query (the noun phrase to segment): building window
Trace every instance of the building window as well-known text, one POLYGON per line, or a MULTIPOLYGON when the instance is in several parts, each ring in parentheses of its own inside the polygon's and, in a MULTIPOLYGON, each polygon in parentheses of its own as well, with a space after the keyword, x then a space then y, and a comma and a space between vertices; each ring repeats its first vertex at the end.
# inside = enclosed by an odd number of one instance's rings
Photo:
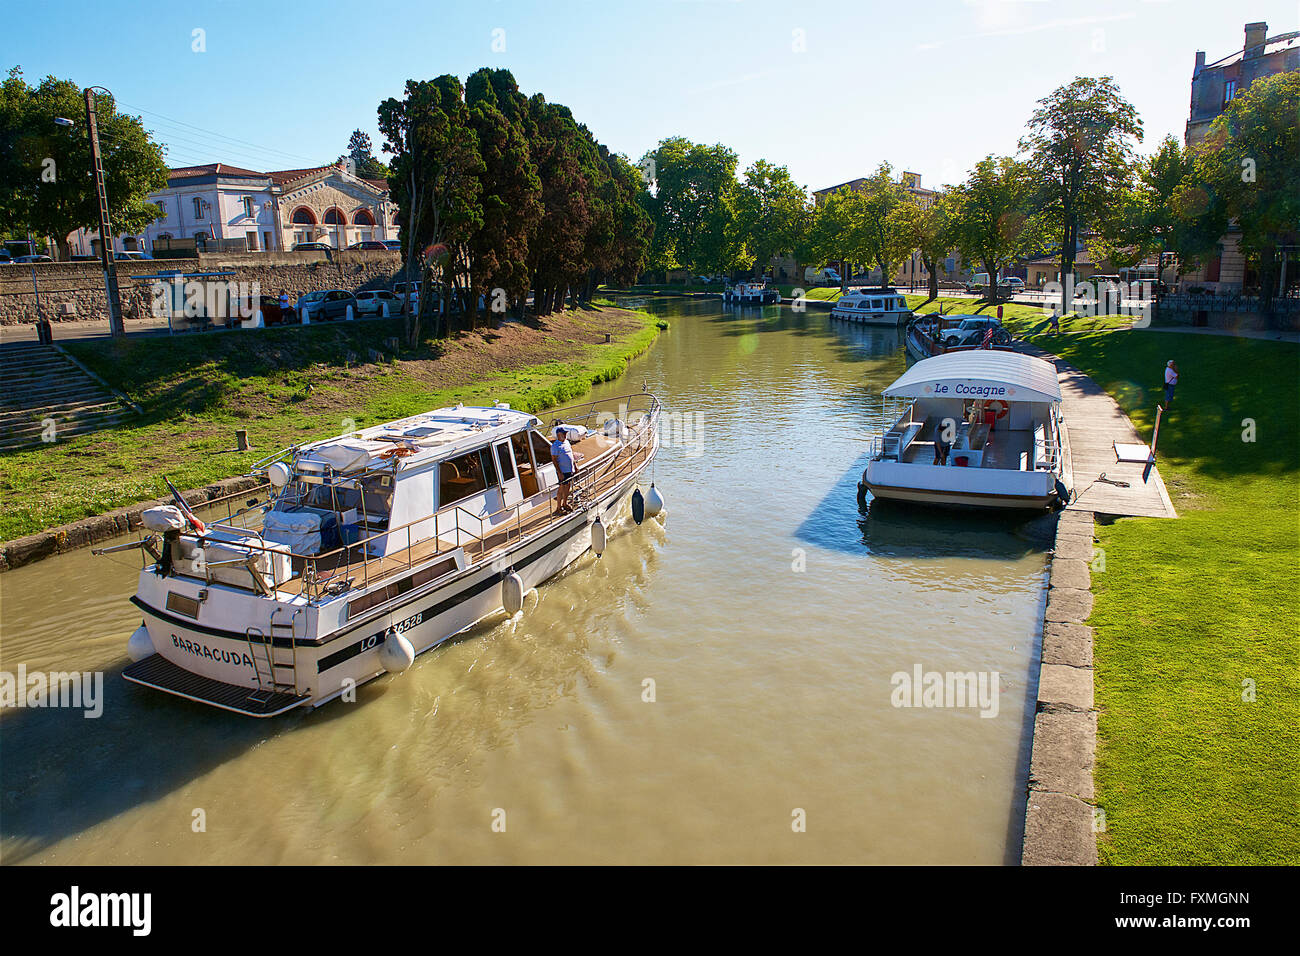
POLYGON ((323 222, 330 225, 340 225, 346 222, 341 212, 336 208, 331 208, 324 213, 323 222))
POLYGON ((1235 96, 1237 91, 1237 80, 1226 80, 1224 88, 1224 97, 1223 104, 1225 108, 1235 96))
POLYGON ((252 197, 246 196, 242 199, 245 217, 250 218, 254 216, 253 200, 252 197))
POLYGON ((161 218, 165 220, 167 215, 166 210, 166 206, 165 201, 157 201, 155 204, 159 210, 161 218))
POLYGON ((375 222, 373 216, 369 210, 362 208, 354 212, 352 220, 354 225, 363 226, 374 226, 375 222))
POLYGON ((202 200, 196 196, 192 201, 193 202, 194 216, 195 220, 200 220, 204 218, 202 200))
POLYGON ((308 208, 304 207, 299 207, 292 214, 291 220, 292 224, 315 225, 316 221, 314 216, 308 208))

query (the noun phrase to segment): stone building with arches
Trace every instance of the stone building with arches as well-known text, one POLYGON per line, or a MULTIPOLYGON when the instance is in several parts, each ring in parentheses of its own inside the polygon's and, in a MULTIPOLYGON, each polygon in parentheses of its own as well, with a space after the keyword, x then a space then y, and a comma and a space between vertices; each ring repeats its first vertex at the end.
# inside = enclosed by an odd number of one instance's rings
MULTIPOLYGON (((397 206, 390 201, 386 182, 355 177, 344 165, 262 172, 216 163, 170 169, 168 187, 147 197, 159 208, 160 216, 140 233, 116 236, 113 246, 115 252, 138 251, 149 253, 157 244, 226 251, 287 252, 301 242, 320 242, 340 250, 358 241, 398 239, 397 206)), ((98 254, 98 231, 78 230, 67 237, 72 254, 98 254)))

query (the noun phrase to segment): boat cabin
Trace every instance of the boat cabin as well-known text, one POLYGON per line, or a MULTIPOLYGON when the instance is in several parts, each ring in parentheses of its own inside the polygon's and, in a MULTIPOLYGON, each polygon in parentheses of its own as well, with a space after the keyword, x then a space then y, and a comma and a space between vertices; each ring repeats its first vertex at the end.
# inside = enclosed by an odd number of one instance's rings
MULTIPOLYGON (((434 538, 455 541, 459 532, 481 539, 491 534, 495 526, 516 516, 520 506, 551 494, 558 479, 550 454, 550 439, 537 431, 540 421, 533 415, 501 406, 489 408, 458 407, 433 411, 294 449, 288 457, 267 468, 275 492, 272 506, 263 519, 262 536, 268 541, 288 545, 295 555, 319 554, 363 541, 368 554, 380 557, 434 538)), ((587 432, 576 445, 588 460, 617 445, 617 439, 587 432)))
POLYGON ((849 289, 836 301, 831 312, 831 317, 870 324, 900 325, 910 320, 913 314, 907 305, 905 297, 892 287, 858 287, 849 289))

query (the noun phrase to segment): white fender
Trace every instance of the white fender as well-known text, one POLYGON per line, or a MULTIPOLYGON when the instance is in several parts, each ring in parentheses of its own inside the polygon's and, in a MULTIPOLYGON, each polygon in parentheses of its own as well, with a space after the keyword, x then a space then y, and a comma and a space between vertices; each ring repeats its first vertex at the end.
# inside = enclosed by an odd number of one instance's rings
POLYGON ((138 662, 154 654, 155 650, 153 644, 146 627, 142 624, 130 636, 127 646, 127 653, 133 662, 138 662))
POLYGON ((401 673, 411 666, 415 657, 414 649, 411 643, 401 634, 394 629, 390 628, 387 633, 384 641, 379 650, 379 657, 381 665, 390 673, 401 673))
POLYGON ((508 614, 512 616, 523 609, 524 589, 521 577, 512 571, 503 578, 502 585, 502 601, 503 607, 508 614))
POLYGON ((645 498, 645 515, 648 517, 654 517, 664 510, 665 503, 663 497, 652 482, 650 489, 645 498))
POLYGON ((285 462, 281 461, 277 461, 268 467, 267 472, 267 478, 272 487, 278 490, 285 486, 291 474, 291 470, 285 462))
POLYGON ((599 557, 602 555, 607 543, 607 536, 605 527, 599 517, 597 517, 591 528, 592 550, 599 557))

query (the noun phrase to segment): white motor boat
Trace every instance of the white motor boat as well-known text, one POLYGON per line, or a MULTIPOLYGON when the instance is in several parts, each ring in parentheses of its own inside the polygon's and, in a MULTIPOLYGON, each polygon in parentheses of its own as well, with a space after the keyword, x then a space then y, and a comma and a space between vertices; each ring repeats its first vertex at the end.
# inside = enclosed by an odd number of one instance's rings
POLYGON ((1060 407, 1061 397, 1055 365, 1042 359, 1011 351, 971 350, 943 354, 919 361, 883 391, 896 407, 892 426, 873 439, 870 459, 859 486, 859 503, 865 503, 867 492, 876 498, 937 505, 956 505, 1016 509, 1044 509, 1067 500, 1072 481, 1068 437, 1060 407))
POLYGON ((763 280, 748 280, 734 283, 726 288, 723 295, 724 302, 729 304, 746 305, 759 305, 778 304, 781 300, 780 291, 774 286, 770 286, 763 280))
POLYGON ((127 648, 134 661, 123 673, 130 682, 258 718, 324 703, 384 673, 404 670, 419 654, 498 611, 519 612, 525 594, 593 549, 599 555, 624 502, 631 500, 635 520, 657 511, 663 501, 652 485, 647 499, 636 488, 657 450, 660 403, 644 393, 604 401, 599 412, 594 402, 548 414, 568 426, 577 464, 566 511, 556 508, 557 473, 538 417, 506 407, 449 407, 287 450, 260 464, 273 489, 265 503, 227 514, 227 521, 206 524, 183 505, 151 509, 143 516, 148 535, 132 545, 153 558, 141 571, 133 601, 144 617, 127 648))
POLYGON ((894 288, 886 287, 860 287, 848 289, 835 303, 831 311, 831 317, 865 324, 895 326, 903 325, 914 316, 907 304, 905 297, 894 288))

